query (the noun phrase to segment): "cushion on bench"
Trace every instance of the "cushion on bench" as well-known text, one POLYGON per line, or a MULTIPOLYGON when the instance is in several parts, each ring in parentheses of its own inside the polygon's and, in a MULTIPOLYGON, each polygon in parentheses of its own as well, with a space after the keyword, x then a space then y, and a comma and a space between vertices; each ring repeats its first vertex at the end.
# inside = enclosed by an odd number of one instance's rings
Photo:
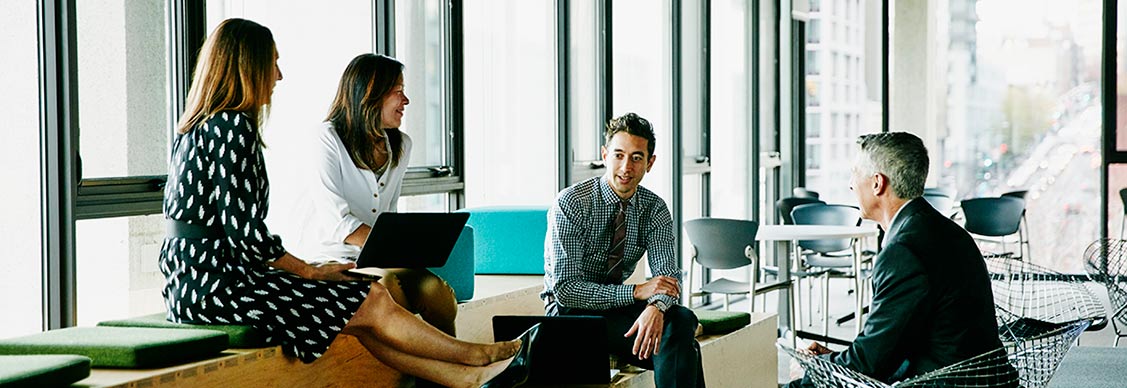
POLYGON ((750 314, 746 312, 736 312, 698 309, 693 311, 697 317, 699 322, 703 328, 703 333, 707 335, 726 334, 739 329, 750 324, 750 314))
POLYGON ((430 269, 433 273, 447 282, 454 291, 456 299, 460 302, 472 299, 474 295, 475 281, 474 230, 470 225, 466 225, 455 244, 445 266, 430 269))
POLYGON ((232 348, 251 348, 268 346, 263 335, 250 326, 236 325, 217 325, 177 323, 166 320, 166 313, 148 315, 118 320, 101 321, 97 326, 124 327, 163 328, 172 329, 201 329, 221 331, 228 335, 228 346, 232 348))
POLYGON ((544 246, 547 227, 547 207, 525 206, 497 206, 462 209, 457 211, 471 214, 466 223, 474 228, 474 244, 475 273, 480 274, 521 274, 544 275, 544 246))
POLYGON ((66 386, 90 376, 91 358, 74 355, 12 355, 10 356, 0 356, 0 387, 44 387, 66 386))
POLYGON ((227 348, 228 337, 225 333, 213 330, 112 327, 80 327, 61 329, 26 336, 0 340, 0 354, 15 355, 42 354, 73 354, 89 357, 93 367, 144 368, 162 366, 194 360, 217 354, 227 348))

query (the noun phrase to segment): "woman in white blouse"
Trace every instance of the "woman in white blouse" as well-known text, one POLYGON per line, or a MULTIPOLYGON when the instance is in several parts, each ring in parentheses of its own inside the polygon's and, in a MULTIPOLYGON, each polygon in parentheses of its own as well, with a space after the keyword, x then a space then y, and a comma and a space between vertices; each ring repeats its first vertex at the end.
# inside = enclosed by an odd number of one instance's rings
MULTIPOLYGON (((298 246, 307 251, 305 257, 329 260, 357 257, 378 215, 387 212, 395 212, 412 146, 410 136, 398 130, 409 101, 403 90, 403 65, 390 57, 372 54, 361 54, 352 60, 344 72, 326 121, 319 129, 312 162, 318 178, 307 187, 304 204, 312 206, 296 206, 293 211, 307 213, 296 215, 304 222, 297 232, 298 246)), ((441 279, 426 269, 388 269, 380 281, 397 302, 443 332, 454 336, 457 307, 452 289, 441 279)))

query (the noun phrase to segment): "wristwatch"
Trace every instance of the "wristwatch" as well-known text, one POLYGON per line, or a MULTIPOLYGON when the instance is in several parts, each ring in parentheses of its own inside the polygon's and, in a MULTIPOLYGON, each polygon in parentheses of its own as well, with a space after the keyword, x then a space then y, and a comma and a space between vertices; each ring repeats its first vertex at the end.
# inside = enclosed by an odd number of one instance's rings
POLYGON ((657 307, 660 311, 664 312, 666 311, 668 307, 666 303, 664 301, 660 300, 656 300, 653 302, 649 304, 657 307))

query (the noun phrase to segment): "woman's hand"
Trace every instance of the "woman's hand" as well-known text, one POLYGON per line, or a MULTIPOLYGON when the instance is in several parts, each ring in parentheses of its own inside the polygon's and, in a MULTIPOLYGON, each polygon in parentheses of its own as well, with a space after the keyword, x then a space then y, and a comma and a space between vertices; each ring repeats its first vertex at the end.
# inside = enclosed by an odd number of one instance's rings
POLYGON ((351 275, 346 271, 356 267, 355 263, 326 263, 317 265, 308 265, 309 268, 302 277, 312 280, 339 281, 358 281, 363 279, 351 275))
POLYGON ((269 263, 270 266, 289 272, 303 278, 313 280, 340 281, 359 281, 363 279, 349 275, 346 271, 355 268, 355 263, 328 263, 317 265, 311 265, 299 259, 287 252, 281 257, 269 263))

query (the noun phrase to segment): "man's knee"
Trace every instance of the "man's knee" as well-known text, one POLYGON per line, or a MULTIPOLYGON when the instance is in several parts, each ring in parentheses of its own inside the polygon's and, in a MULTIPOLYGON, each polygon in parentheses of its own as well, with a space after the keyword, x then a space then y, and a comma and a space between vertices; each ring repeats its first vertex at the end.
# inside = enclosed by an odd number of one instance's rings
POLYGON ((696 328, 698 324, 698 320, 694 313, 689 309, 679 305, 675 305, 668 308, 664 315, 666 330, 669 330, 671 335, 680 336, 686 336, 693 339, 696 328))

